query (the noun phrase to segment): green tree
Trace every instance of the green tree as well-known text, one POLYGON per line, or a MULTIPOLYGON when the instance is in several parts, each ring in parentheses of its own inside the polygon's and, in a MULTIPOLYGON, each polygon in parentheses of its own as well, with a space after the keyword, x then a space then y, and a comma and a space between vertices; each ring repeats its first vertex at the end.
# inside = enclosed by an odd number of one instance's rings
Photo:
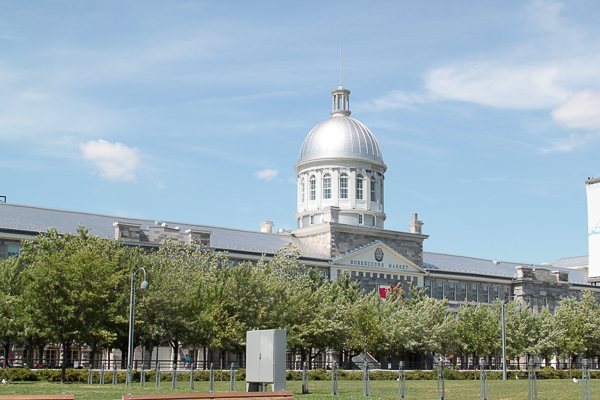
POLYGON ((49 340, 61 343, 64 356, 62 364, 61 383, 65 381, 65 370, 70 361, 70 350, 73 343, 82 342, 92 335, 110 341, 115 335, 106 325, 106 321, 119 321, 124 316, 115 314, 112 304, 128 294, 127 273, 130 268, 128 261, 129 252, 116 241, 108 241, 91 235, 88 229, 80 226, 76 234, 69 233, 62 235, 54 228, 49 228, 47 233, 39 235, 35 241, 24 241, 19 262, 27 267, 22 274, 26 284, 23 293, 24 312, 29 315, 40 331, 47 332, 49 340))

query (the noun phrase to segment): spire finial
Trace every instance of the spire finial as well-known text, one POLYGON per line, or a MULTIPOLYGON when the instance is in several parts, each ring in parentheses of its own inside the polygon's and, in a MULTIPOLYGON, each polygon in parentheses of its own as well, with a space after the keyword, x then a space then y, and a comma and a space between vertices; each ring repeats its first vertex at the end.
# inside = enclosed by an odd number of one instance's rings
POLYGON ((342 87, 342 37, 340 37, 340 87, 342 87))

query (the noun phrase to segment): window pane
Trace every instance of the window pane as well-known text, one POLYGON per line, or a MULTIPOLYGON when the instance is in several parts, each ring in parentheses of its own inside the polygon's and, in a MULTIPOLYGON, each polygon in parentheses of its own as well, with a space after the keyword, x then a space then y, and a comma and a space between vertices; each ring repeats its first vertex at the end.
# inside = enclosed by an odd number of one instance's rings
POLYGON ((431 297, 431 283, 430 281, 426 281, 425 284, 425 291, 427 296, 431 297))
POLYGON ((346 174, 342 174, 340 178, 340 198, 348 198, 348 177, 346 174))
POLYGON ((326 199, 330 199, 331 197, 331 177, 328 173, 324 178, 323 181, 323 198, 326 199))
POLYGON ((449 288, 448 299, 451 301, 455 301, 456 297, 455 291, 456 293, 456 285, 455 283, 451 283, 449 284, 449 288))
POLYGON ((371 200, 372 201, 377 201, 376 197, 375 180, 374 178, 371 178, 370 184, 371 200))
POLYGON ((461 292, 460 296, 461 296, 459 300, 462 301, 466 301, 467 295, 467 288, 466 284, 461 284, 461 292))
POLYGON ((362 175, 358 175, 357 179, 356 180, 356 199, 361 200, 363 199, 363 179, 362 175))
POLYGON ((482 287, 483 295, 483 302, 485 303, 489 303, 489 288, 488 286, 484 286, 482 287))
POLYGON ((310 200, 315 200, 316 196, 316 179, 314 176, 310 178, 310 200))
POLYGON ((477 302, 479 301, 478 296, 478 286, 476 284, 472 284, 472 301, 477 302))
POLYGON ((441 300, 444 298, 444 283, 442 282, 438 282, 437 287, 437 297, 440 301, 441 300))
POLYGON ((17 256, 18 258, 19 254, 19 246, 17 245, 8 245, 8 249, 7 254, 8 257, 17 256))

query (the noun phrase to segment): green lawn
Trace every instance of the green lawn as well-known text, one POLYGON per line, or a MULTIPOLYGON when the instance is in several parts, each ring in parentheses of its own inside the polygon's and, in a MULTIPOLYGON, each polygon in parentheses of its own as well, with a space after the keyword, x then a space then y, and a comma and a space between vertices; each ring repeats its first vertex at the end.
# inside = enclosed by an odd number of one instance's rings
MULTIPOLYGON (((179 381, 179 389, 171 389, 171 381, 163 381, 161 388, 154 388, 154 382, 148 382, 147 387, 141 388, 138 383, 128 387, 123 384, 115 385, 89 385, 77 383, 62 384, 58 383, 18 382, 0 388, 0 394, 59 394, 63 391, 69 394, 74 394, 77 400, 106 400, 121 399, 122 394, 131 393, 135 394, 154 393, 190 392, 189 381, 179 381)), ((568 380, 538 380, 538 400, 581 400, 581 387, 568 380)), ((490 400, 527 400, 528 388, 528 380, 511 380, 509 381, 489 381, 490 400)), ((303 400, 334 400, 330 393, 330 381, 310 381, 309 386, 311 393, 307 395, 301 395, 301 381, 289 381, 287 385, 287 390, 293 391, 296 398, 303 400)), ((455 400, 479 399, 479 381, 446 381, 446 399, 455 400)), ((437 380, 426 381, 406 381, 407 399, 419 400, 436 399, 437 380)), ((371 397, 375 399, 397 399, 397 381, 371 381, 371 397)), ((362 381, 338 381, 339 400, 360 400, 362 396, 362 381)), ((195 392, 208 392, 208 382, 195 382, 195 392)), ((220 392, 229 391, 229 382, 216 382, 216 391, 220 392)), ((600 380, 592 380, 592 391, 595 396, 600 395, 600 380)), ((245 382, 237 382, 237 391, 245 390, 245 382)))

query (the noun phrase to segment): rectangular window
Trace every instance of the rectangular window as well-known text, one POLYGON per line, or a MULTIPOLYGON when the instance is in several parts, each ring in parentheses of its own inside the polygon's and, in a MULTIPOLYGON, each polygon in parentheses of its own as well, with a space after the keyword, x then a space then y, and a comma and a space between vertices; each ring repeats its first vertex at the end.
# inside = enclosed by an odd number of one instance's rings
POLYGON ((363 198, 363 180, 362 176, 359 176, 356 180, 356 199, 358 200, 362 200, 363 198))
POLYGON ((495 286, 493 288, 493 300, 498 300, 499 298, 499 287, 495 286))
POLYGON ((8 245, 7 257, 17 256, 18 258, 20 247, 17 245, 8 245))
POLYGON ((370 183, 370 188, 371 198, 370 200, 374 202, 377 201, 376 196, 375 178, 371 178, 370 183))
POLYGON ((301 202, 304 202, 305 200, 305 184, 304 179, 301 183, 301 202))
POLYGON ((467 285, 465 284, 461 284, 460 293, 460 297, 459 301, 467 301, 467 285))
POLYGON ((314 215, 310 215, 310 225, 314 225, 314 215))
POLYGON ((330 199, 331 197, 331 179, 330 175, 326 175, 323 180, 323 198, 326 199, 330 199))
POLYGON ((363 220, 363 214, 358 214, 358 221, 359 225, 362 225, 364 223, 363 220))
POLYGON ((316 181, 315 177, 311 177, 310 182, 310 200, 315 200, 316 198, 316 181))
POLYGON ((547 297, 542 297, 541 300, 542 307, 547 307, 548 305, 547 297))
POLYGON ((504 290, 504 299, 509 299, 510 297, 510 289, 509 287, 505 287, 504 290))
POLYGON ((478 302, 479 301, 478 296, 478 288, 477 284, 472 284, 472 299, 470 299, 474 302, 478 302))
POLYGON ((483 297, 483 302, 485 303, 489 303, 489 286, 484 286, 482 287, 483 297))
POLYGON ((453 301, 457 300, 456 299, 456 284, 454 283, 449 283, 449 287, 448 300, 453 301))
POLYGON ((431 281, 425 281, 425 292, 427 296, 431 297, 431 281))
POLYGON ((348 198, 348 178, 345 174, 340 177, 340 198, 344 198, 342 199, 348 198))
POLYGON ((444 283, 442 282, 438 282, 437 285, 437 296, 438 300, 443 300, 444 298, 444 283))

